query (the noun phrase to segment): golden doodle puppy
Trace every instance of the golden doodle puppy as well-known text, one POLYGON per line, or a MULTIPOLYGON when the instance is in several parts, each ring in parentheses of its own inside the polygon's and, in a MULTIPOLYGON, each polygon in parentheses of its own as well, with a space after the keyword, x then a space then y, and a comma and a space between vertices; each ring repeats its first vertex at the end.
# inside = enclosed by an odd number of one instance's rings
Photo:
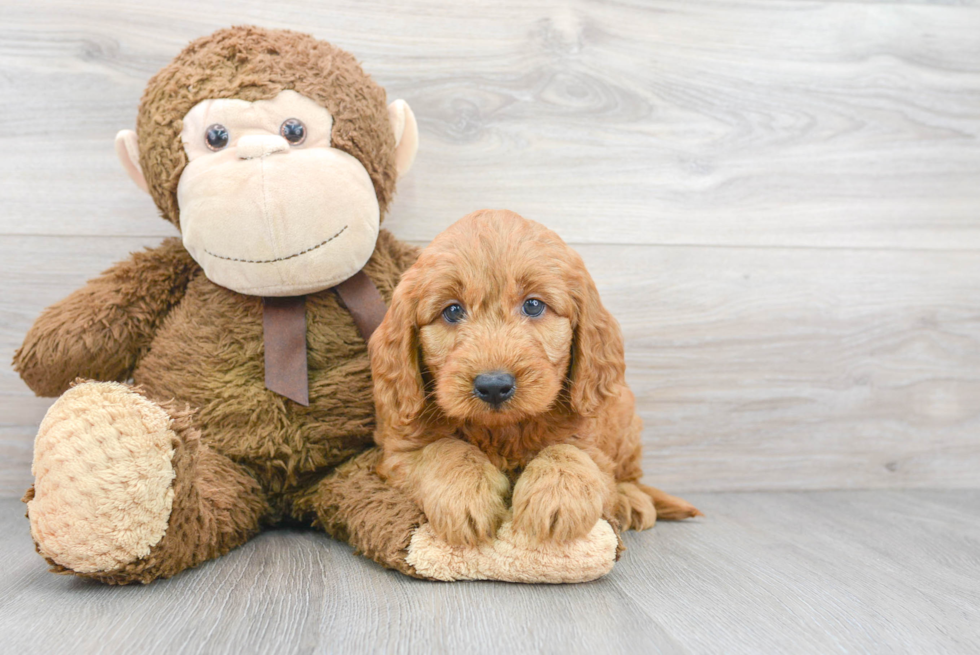
POLYGON ((464 217, 436 238, 400 280, 387 315, 369 343, 378 423, 376 441, 383 451, 379 474, 418 502, 438 536, 453 544, 475 544, 492 538, 512 507, 514 528, 537 541, 568 541, 587 535, 601 517, 637 531, 651 527, 657 518, 680 519, 701 514, 686 502, 641 483, 641 421, 634 409, 634 396, 625 383, 624 343, 618 323, 602 305, 595 285, 580 256, 549 229, 512 212, 483 210, 464 217))

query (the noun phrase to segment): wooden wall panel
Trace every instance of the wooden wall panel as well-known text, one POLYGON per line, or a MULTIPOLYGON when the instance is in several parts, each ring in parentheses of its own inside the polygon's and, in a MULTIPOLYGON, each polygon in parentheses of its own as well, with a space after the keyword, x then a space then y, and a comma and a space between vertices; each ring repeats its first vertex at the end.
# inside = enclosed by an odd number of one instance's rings
POLYGON ((421 149, 414 169, 402 182, 386 226, 403 239, 424 243, 454 220, 477 207, 508 207, 550 225, 581 250, 626 333, 629 374, 645 421, 649 478, 673 489, 714 490, 977 486, 980 453, 980 8, 963 3, 748 0, 709 2, 471 2, 241 3, 232 14, 213 2, 93 2, 0 2, 0 202, 0 415, 0 495, 18 494, 29 479, 30 439, 49 401, 34 398, 9 367, 9 356, 39 311, 130 251, 176 233, 120 171, 111 148, 115 130, 133 125, 141 88, 187 41, 224 25, 246 23, 303 29, 351 50, 392 96, 408 99, 420 121, 421 149))
MULTIPOLYGON (((594 276, 607 306, 619 318, 626 340, 628 375, 644 422, 648 479, 677 490, 731 490, 809 488, 976 486, 980 448, 980 252, 955 252, 590 245, 578 247, 594 276)), ((129 251, 153 242, 153 238, 7 237, 0 247, 0 352, 11 353, 40 309, 129 251), (45 258, 50 263, 42 269, 31 264, 45 258)), ((35 398, 8 366, 0 375, 0 455, 8 484, 19 488, 27 479, 31 437, 50 401, 35 398)))
POLYGON ((129 3, 7 2, 0 30, 4 116, 0 138, 8 151, 22 154, 0 160, 0 193, 9 212, 2 231, 21 234, 165 234, 150 203, 116 170, 111 139, 118 129, 132 127, 142 86, 189 40, 227 24, 248 22, 305 29, 351 50, 389 93, 409 100, 419 119, 423 143, 414 172, 403 183, 390 223, 402 237, 425 241, 466 212, 486 206, 507 207, 558 226, 575 242, 931 248, 980 247, 976 209, 980 201, 980 38, 980 10, 971 7, 778 1, 702 2, 464 2, 441 0, 393 5, 385 2, 315 3, 297 1, 237 5, 233 16, 206 2, 129 3), (41 180, 47 201, 36 202, 41 180))

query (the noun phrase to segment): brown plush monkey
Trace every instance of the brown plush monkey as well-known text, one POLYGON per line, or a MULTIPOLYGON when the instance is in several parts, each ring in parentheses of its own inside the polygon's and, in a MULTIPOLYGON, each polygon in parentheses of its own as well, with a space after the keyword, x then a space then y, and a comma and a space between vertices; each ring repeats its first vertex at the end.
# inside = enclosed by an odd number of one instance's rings
POLYGON ((478 554, 453 551, 427 533, 420 509, 376 476, 377 451, 369 450, 375 419, 366 340, 400 276, 418 252, 379 228, 398 178, 411 165, 417 145, 416 121, 404 101, 390 104, 350 54, 307 35, 240 26, 194 41, 150 81, 140 106, 136 132, 121 131, 115 145, 126 170, 182 235, 121 262, 42 314, 15 355, 15 368, 36 394, 60 397, 43 420, 35 443, 34 484, 25 497, 36 547, 55 570, 118 584, 170 576, 240 545, 266 525, 289 518, 317 525, 388 567, 422 576, 409 561, 410 550, 428 550, 428 558, 472 558, 472 577, 558 581, 593 578, 612 568, 616 539, 607 525, 598 545, 588 542, 517 574, 526 554, 521 546, 497 541, 478 554))

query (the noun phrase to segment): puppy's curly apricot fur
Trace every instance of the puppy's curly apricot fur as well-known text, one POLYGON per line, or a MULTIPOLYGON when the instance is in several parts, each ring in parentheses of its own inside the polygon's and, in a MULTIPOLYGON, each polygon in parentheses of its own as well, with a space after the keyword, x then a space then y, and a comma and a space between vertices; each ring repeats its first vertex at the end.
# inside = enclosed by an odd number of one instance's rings
POLYGON ((411 496, 425 512, 437 534, 451 543, 474 544, 491 538, 512 505, 514 527, 536 539, 566 541, 585 536, 602 516, 634 530, 650 528, 658 516, 680 520, 700 513, 684 501, 641 484, 641 422, 634 409, 634 396, 626 385, 623 340, 618 323, 604 307, 580 256, 550 230, 511 212, 484 210, 468 215, 437 237, 403 276, 385 318, 370 344, 378 427, 375 439, 384 452, 378 473, 411 496), (484 374, 503 381, 490 396, 476 378, 484 374))

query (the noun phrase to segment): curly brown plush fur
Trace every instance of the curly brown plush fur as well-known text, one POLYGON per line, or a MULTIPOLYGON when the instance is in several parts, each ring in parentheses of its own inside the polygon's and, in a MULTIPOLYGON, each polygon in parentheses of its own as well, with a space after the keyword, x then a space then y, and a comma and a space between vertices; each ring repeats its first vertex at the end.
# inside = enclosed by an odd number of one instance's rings
MULTIPOLYGON (((117 571, 84 575, 108 582, 123 583, 167 577, 240 545, 259 529, 260 522, 272 523, 287 517, 318 524, 371 556, 394 555, 380 563, 408 571, 402 552, 411 536, 402 529, 392 533, 372 527, 372 498, 347 501, 369 515, 360 520, 348 510, 342 519, 334 515, 342 509, 336 499, 318 499, 316 491, 333 468, 371 446, 375 422, 367 348, 348 312, 329 289, 307 298, 310 407, 300 406, 266 389, 263 382, 262 298, 239 295, 209 282, 191 260, 183 261, 179 239, 168 239, 158 248, 135 254, 42 314, 15 355, 14 366, 38 395, 60 395, 76 377, 104 380, 133 380, 147 397, 170 413, 180 440, 175 458, 177 498, 168 535, 145 559, 117 571), (142 287, 154 281, 167 281, 149 303, 142 287), (226 507, 228 495, 249 511, 226 507)), ((401 272, 413 262, 418 251, 382 230, 375 253, 364 269, 388 302, 401 272)), ((339 486, 361 491, 381 484, 372 468, 339 486)), ((408 499, 395 498, 395 513, 421 521, 408 499)))
POLYGON ((179 226, 176 188, 187 159, 180 137, 183 116, 197 103, 206 99, 235 98, 252 102, 274 98, 282 90, 293 90, 327 108, 334 119, 330 145, 357 158, 367 170, 373 182, 383 217, 394 192, 396 176, 394 157, 395 139, 388 117, 385 91, 371 80, 352 55, 312 36, 287 30, 273 30, 245 26, 225 29, 194 41, 150 80, 142 98, 137 121, 141 166, 152 196, 166 219, 179 226))
MULTIPOLYGON (((173 465, 176 472, 174 488, 174 502, 167 531, 148 556, 113 571, 91 573, 83 575, 110 584, 147 583, 157 578, 166 578, 209 559, 225 554, 259 531, 260 520, 269 514, 269 509, 257 481, 227 459, 201 443, 200 431, 195 426, 192 412, 185 408, 181 410, 172 402, 160 403, 173 419, 174 449, 173 465)), ((52 571, 61 574, 71 574, 75 572, 46 557, 52 571)), ((27 503, 35 497, 33 485, 22 499, 27 503)))
MULTIPOLYGON (((25 494, 34 542, 55 570, 119 585, 165 578, 237 547, 267 524, 290 518, 318 526, 386 566, 410 575, 447 579, 499 579, 561 582, 593 579, 611 569, 616 546, 614 528, 602 523, 571 557, 559 548, 548 552, 503 538, 480 552, 446 551, 422 525, 427 519, 412 498, 378 478, 379 451, 370 449, 375 423, 368 349, 348 310, 330 289, 311 293, 305 299, 309 407, 292 402, 264 387, 263 298, 234 292, 209 280, 178 239, 168 239, 159 246, 134 254, 41 314, 13 359, 15 368, 36 394, 60 397, 39 428, 34 461, 35 485, 25 494)), ((142 188, 144 181, 164 218, 181 227, 176 190, 188 160, 181 143, 182 117, 204 99, 266 100, 290 89, 324 106, 332 116, 331 145, 357 159, 371 178, 382 218, 394 191, 397 153, 383 90, 371 82, 351 55, 307 35, 240 26, 194 41, 150 82, 140 106, 137 129, 142 175, 133 166, 131 132, 123 134, 127 167, 142 188)), ((401 275, 418 258, 418 251, 381 230, 364 271, 388 303, 401 275)), ((578 376, 589 383, 572 391, 571 402, 582 413, 620 380, 622 349, 606 342, 620 368, 578 376)), ((581 332, 588 348, 603 346, 601 326, 596 334, 581 332)), ((382 416, 388 422, 399 408, 386 402, 382 416)), ((191 214, 185 208, 186 233, 193 233, 191 214)))
MULTIPOLYGON (((396 493, 378 491, 382 485, 372 467, 344 468, 331 483, 327 478, 334 468, 371 446, 375 421, 367 347, 352 318, 330 289, 312 294, 306 300, 310 403, 307 408, 267 390, 264 381, 262 298, 236 293, 209 281, 178 239, 168 239, 157 247, 136 253, 42 313, 14 357, 14 368, 38 395, 60 395, 78 378, 136 383, 134 390, 167 413, 173 434, 173 507, 165 535, 147 555, 116 570, 79 574, 112 583, 144 582, 174 574, 243 543, 263 525, 288 517, 319 525, 387 565, 411 573, 403 558, 411 531, 422 519, 409 500, 396 493)), ((209 98, 267 99, 290 88, 328 107, 334 119, 332 145, 359 159, 372 179, 383 215, 395 186, 394 141, 383 90, 371 81, 351 55, 309 36, 288 31, 241 27, 221 31, 192 43, 150 82, 140 106, 138 125, 142 169, 161 215, 180 227, 176 188, 187 159, 180 141, 181 117, 199 101, 209 98)), ((363 269, 388 302, 401 274, 417 258, 417 250, 381 229, 373 255, 363 269)))

